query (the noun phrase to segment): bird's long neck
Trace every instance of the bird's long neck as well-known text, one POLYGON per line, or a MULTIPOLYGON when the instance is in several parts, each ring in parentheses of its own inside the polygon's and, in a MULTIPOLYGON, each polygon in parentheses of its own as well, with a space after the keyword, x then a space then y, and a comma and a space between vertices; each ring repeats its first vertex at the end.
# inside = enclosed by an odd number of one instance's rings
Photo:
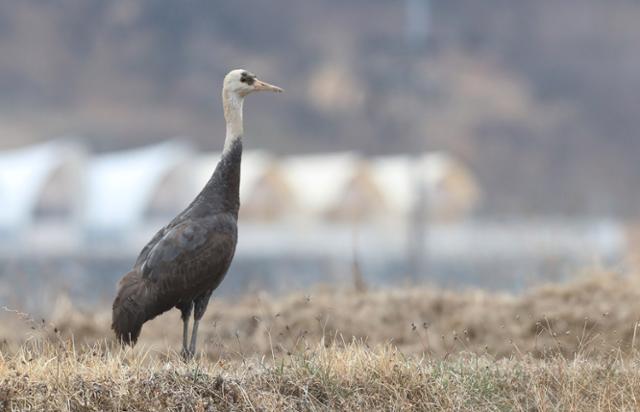
POLYGON ((223 89, 222 96, 225 121, 226 121, 226 134, 223 155, 230 150, 236 140, 241 140, 243 133, 243 98, 237 94, 223 89))
POLYGON ((223 90, 223 101, 224 115, 226 122, 226 136, 222 156, 212 176, 199 196, 196 202, 197 213, 215 213, 220 212, 231 213, 237 218, 239 207, 240 170, 242 153, 242 137, 243 129, 242 110, 243 98, 234 93, 223 90))

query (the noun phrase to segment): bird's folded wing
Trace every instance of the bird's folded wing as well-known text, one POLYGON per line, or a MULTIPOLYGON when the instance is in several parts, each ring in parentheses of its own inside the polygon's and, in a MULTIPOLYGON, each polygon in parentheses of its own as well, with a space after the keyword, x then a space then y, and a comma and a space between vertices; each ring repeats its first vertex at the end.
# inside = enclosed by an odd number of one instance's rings
POLYGON ((175 269, 187 262, 203 259, 215 265, 217 260, 226 260, 226 256, 215 256, 225 254, 226 250, 224 246, 227 242, 229 235, 223 231, 212 230, 212 222, 195 221, 189 220, 178 224, 166 230, 164 234, 150 250, 141 267, 142 277, 156 281, 165 274, 174 273, 175 269))
POLYGON ((168 225, 159 230, 149 242, 144 247, 139 254, 134 267, 135 270, 139 270, 140 268, 148 258, 151 251, 163 237, 168 231, 168 225))

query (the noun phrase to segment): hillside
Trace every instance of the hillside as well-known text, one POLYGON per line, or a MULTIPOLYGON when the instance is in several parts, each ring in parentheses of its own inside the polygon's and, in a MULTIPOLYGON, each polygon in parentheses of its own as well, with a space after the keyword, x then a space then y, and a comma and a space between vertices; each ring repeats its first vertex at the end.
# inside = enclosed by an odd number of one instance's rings
POLYGON ((549 0, 521 3, 492 0, 479 4, 471 0, 432 2, 426 42, 410 45, 406 42, 407 22, 402 4, 382 1, 257 3, 244 0, 221 4, 198 0, 180 3, 147 0, 133 3, 125 0, 98 2, 67 0, 53 4, 31 1, 0 4, 0 148, 61 135, 79 135, 101 150, 133 146, 175 136, 188 136, 204 148, 219 148, 223 134, 217 92, 220 80, 229 67, 245 66, 287 90, 281 99, 256 98, 248 104, 247 129, 251 146, 286 153, 355 149, 370 154, 446 149, 469 163, 488 193, 483 213, 561 213, 637 215, 634 201, 640 194, 635 181, 640 172, 636 154, 640 151, 638 103, 640 88, 638 49, 640 5, 632 0, 610 2, 569 0, 560 3, 549 0))

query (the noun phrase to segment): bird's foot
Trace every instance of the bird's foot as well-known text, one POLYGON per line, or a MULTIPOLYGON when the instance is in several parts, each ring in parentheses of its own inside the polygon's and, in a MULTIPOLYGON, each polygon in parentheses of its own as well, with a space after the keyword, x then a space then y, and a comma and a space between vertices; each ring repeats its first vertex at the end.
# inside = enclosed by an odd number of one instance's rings
POLYGON ((183 360, 186 361, 190 361, 192 358, 193 360, 194 352, 189 349, 185 348, 183 348, 180 353, 183 360))

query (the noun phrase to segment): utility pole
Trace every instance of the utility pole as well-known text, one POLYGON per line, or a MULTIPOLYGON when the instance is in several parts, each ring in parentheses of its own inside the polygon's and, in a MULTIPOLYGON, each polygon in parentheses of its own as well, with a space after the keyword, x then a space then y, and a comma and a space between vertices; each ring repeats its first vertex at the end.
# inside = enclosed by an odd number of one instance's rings
MULTIPOLYGON (((427 193, 419 155, 413 159, 413 163, 410 167, 410 183, 415 196, 415 201, 409 214, 407 240, 408 267, 410 279, 415 283, 424 277, 428 269, 428 223, 429 215, 427 193)), ((418 86, 421 77, 415 71, 416 57, 426 49, 429 36, 431 13, 430 0, 406 0, 405 7, 405 93, 409 95, 423 88, 418 86)), ((419 114, 411 104, 407 104, 404 111, 407 119, 405 132, 411 135, 410 141, 421 141, 415 133, 420 133, 412 123, 419 114)), ((409 102, 414 99, 405 99, 409 102)))

